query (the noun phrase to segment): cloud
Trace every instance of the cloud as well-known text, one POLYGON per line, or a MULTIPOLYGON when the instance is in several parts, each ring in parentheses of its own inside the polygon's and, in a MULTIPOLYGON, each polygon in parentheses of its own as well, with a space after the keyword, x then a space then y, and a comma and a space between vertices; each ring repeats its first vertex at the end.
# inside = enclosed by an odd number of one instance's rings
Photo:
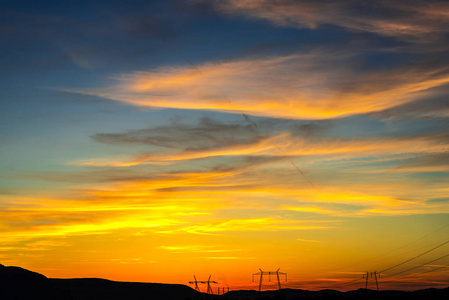
POLYGON ((2 222, 4 242, 63 236, 76 235, 102 234, 126 228, 153 228, 179 224, 180 221, 163 213, 154 213, 158 210, 152 210, 153 214, 149 216, 140 215, 141 209, 128 210, 126 207, 121 209, 111 210, 104 206, 101 210, 90 209, 89 205, 76 205, 64 203, 59 206, 40 204, 41 208, 38 209, 32 205, 26 208, 12 208, 0 212, 2 222), (66 207, 72 205, 72 207, 66 207))
POLYGON ((275 133, 256 129, 242 117, 238 123, 219 122, 209 118, 201 118, 197 124, 184 124, 176 122, 170 125, 129 131, 124 133, 100 133, 91 137, 96 141, 102 143, 125 147, 136 146, 146 146, 147 151, 140 149, 140 153, 130 154, 115 158, 99 159, 93 159, 75 162, 72 164, 86 166, 133 166, 141 164, 168 165, 181 161, 212 157, 228 156, 241 157, 236 161, 226 163, 232 167, 237 162, 240 168, 264 162, 272 162, 280 158, 265 156, 258 157, 257 153, 265 152, 270 149, 274 149, 280 146, 279 141, 285 137, 287 133, 275 133))
POLYGON ((297 241, 304 242, 314 242, 312 243, 318 242, 322 242, 320 241, 316 240, 302 239, 298 239, 300 238, 296 239, 297 241))
MULTIPOLYGON (((439 1, 420 1, 416 0, 404 2, 393 2, 387 0, 364 2, 354 0, 344 1, 334 0, 323 3, 311 0, 302 1, 282 0, 278 1, 266 0, 214 0, 206 1, 224 14, 245 16, 255 19, 266 20, 277 26, 287 27, 316 29, 323 25, 336 25, 350 30, 374 33, 385 36, 390 36, 408 40, 417 39, 418 42, 429 41, 434 41, 438 38, 445 38, 444 35, 448 33, 449 23, 448 19, 449 7, 447 3, 439 1)), ((195 2, 205 2, 196 0, 195 2)))
POLYGON ((381 68, 361 68, 356 62, 356 53, 349 50, 334 50, 315 49, 314 51, 267 58, 250 58, 237 61, 200 64, 197 69, 190 66, 164 67, 152 71, 123 74, 117 78, 117 83, 108 87, 77 92, 106 98, 142 107, 212 110, 260 116, 300 119, 326 119, 380 111, 414 101, 424 96, 420 93, 449 83, 449 65, 443 54, 436 54, 418 58, 415 62, 381 68))
POLYGON ((334 214, 334 211, 328 209, 324 209, 319 207, 285 207, 285 209, 290 210, 297 212, 315 213, 320 214, 334 214))
POLYGON ((255 131, 252 127, 247 124, 229 124, 218 122, 210 118, 202 117, 197 125, 179 124, 174 124, 167 126, 161 126, 145 129, 135 130, 117 134, 105 133, 100 133, 91 137, 98 142, 116 145, 149 145, 169 148, 184 149, 184 151, 198 151, 210 149, 227 148, 225 147, 240 145, 249 145, 255 143, 264 138, 263 135, 255 131))
MULTIPOLYGON (((214 159, 230 157, 238 158, 237 165, 241 171, 254 165, 268 164, 283 160, 287 161, 297 157, 311 156, 318 157, 327 156, 327 159, 367 157, 372 156, 408 154, 421 155, 425 154, 445 157, 445 153, 449 150, 447 135, 438 131, 434 133, 402 134, 389 136, 357 137, 348 137, 328 136, 327 131, 311 135, 309 129, 303 130, 301 126, 263 132, 255 132, 249 127, 222 125, 222 128, 216 123, 211 126, 206 126, 202 124, 198 127, 176 126, 164 127, 159 133, 158 129, 139 130, 121 134, 107 134, 95 135, 94 139, 105 142, 124 145, 134 145, 145 144, 151 146, 156 144, 162 147, 149 152, 144 150, 139 153, 113 158, 92 159, 81 161, 72 162, 72 164, 82 166, 105 166, 127 167, 147 164, 160 165, 167 165, 199 159, 214 159), (198 142, 195 146, 192 141, 198 142)), ((423 166, 429 166, 426 162, 422 162, 423 166)))
MULTIPOLYGON (((76 165, 93 166, 124 166, 124 167, 142 164, 154 164, 158 165, 168 164, 172 162, 188 160, 193 160, 203 158, 223 156, 238 156, 263 154, 269 151, 279 147, 279 142, 285 138, 285 135, 281 135, 268 138, 249 145, 241 145, 223 146, 219 148, 204 149, 196 151, 187 150, 176 153, 159 152, 153 153, 144 153, 133 156, 136 158, 126 161, 111 161, 107 159, 105 160, 92 160, 77 162, 73 163, 76 165)), ((271 159, 267 159, 268 162, 271 159)))
POLYGON ((248 257, 243 257, 229 256, 225 257, 221 256, 217 256, 213 257, 203 257, 207 259, 224 260, 235 260, 250 259, 254 259, 256 258, 248 257))
MULTIPOLYGON (((46 198, 30 198, 18 197, 5 208, 0 211, 0 217, 3 230, 3 242, 8 243, 46 238, 99 234, 107 234, 119 231, 133 229, 149 230, 161 234, 223 234, 231 232, 323 229, 330 228, 330 224, 312 220, 302 221, 289 218, 285 219, 269 217, 239 218, 235 215, 226 219, 222 217, 217 219, 214 212, 227 209, 237 209, 241 212, 250 209, 255 209, 253 205, 246 201, 247 209, 233 193, 228 193, 227 197, 223 199, 223 193, 213 194, 207 191, 193 191, 189 193, 167 190, 158 190, 154 182, 145 182, 132 182, 81 191, 76 199, 46 198)), ((192 244, 189 249, 176 246, 163 246, 170 251, 185 251, 192 250, 192 244)), ((223 252, 217 248, 201 248, 196 247, 195 252, 223 252)), ((203 183, 200 187, 204 187, 208 183, 203 183)), ((59 244, 47 244, 52 247, 59 244)), ((226 251, 237 251, 235 248, 226 251)), ((209 182, 214 186, 218 186, 213 182, 209 182)))
POLYGON ((447 85, 433 91, 432 95, 424 95, 421 99, 378 112, 371 114, 374 116, 390 119, 410 119, 433 120, 447 120, 449 117, 449 100, 446 95, 449 91, 447 85))
POLYGON ((126 258, 120 259, 122 258, 118 258, 116 259, 110 259, 114 262, 117 262, 121 264, 144 264, 153 263, 157 263, 157 261, 141 260, 143 259, 137 258, 126 258))
POLYGON ((218 248, 221 246, 219 245, 215 246, 195 245, 186 245, 184 246, 162 246, 159 248, 175 253, 214 253, 227 252, 231 252, 242 251, 242 249, 224 249, 218 248))
POLYGON ((50 182, 73 183, 96 183, 119 182, 145 180, 149 180, 157 177, 157 170, 143 170, 119 168, 121 169, 113 168, 100 168, 102 169, 88 170, 79 170, 70 172, 64 171, 50 171, 28 172, 25 174, 11 172, 8 177, 9 178, 36 180, 50 182))
POLYGON ((444 198, 444 197, 442 198, 435 198, 427 200, 427 203, 430 204, 444 204, 449 203, 449 198, 444 198))
POLYGON ((445 152, 433 154, 434 155, 424 155, 411 158, 408 162, 402 164, 390 170, 390 172, 439 172, 437 171, 444 172, 449 172, 449 154, 446 150, 445 152))
POLYGON ((216 234, 237 231, 270 231, 293 230, 305 230, 328 229, 334 226, 329 225, 315 225, 305 224, 302 221, 268 218, 239 219, 233 218, 233 219, 221 221, 216 221, 212 223, 182 227, 178 230, 185 232, 196 234, 216 234))

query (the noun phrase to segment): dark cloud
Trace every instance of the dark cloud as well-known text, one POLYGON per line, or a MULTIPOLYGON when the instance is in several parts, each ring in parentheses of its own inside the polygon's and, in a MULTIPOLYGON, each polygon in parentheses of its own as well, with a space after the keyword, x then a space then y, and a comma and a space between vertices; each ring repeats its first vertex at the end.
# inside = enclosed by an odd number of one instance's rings
MULTIPOLYGON (((421 155, 410 159, 409 158, 407 162, 400 165, 393 169, 393 171, 397 170, 406 169, 413 169, 417 171, 422 170, 426 171, 428 170, 433 171, 431 170, 439 171, 434 167, 442 167, 441 170, 446 172, 449 171, 449 153, 437 153, 435 154, 421 155)), ((449 142, 449 134, 437 136, 442 142, 449 142)))
POLYGON ((340 93, 342 98, 337 101, 344 101, 344 97, 352 95, 383 94, 379 91, 389 91, 393 94, 398 94, 402 92, 411 94, 410 97, 417 97, 411 93, 418 91, 427 90, 427 88, 417 88, 420 84, 429 86, 428 88, 447 84, 449 76, 449 51, 441 51, 435 52, 430 50, 429 53, 409 56, 402 54, 408 58, 402 60, 398 55, 397 62, 382 59, 383 54, 379 54, 376 60, 371 61, 366 59, 370 56, 368 54, 357 62, 357 57, 354 57, 356 63, 347 65, 352 67, 354 71, 348 76, 336 78, 331 82, 336 93, 340 93), (442 83, 434 85, 430 83, 439 81, 442 83))
POLYGON ((257 142, 267 137, 255 131, 252 124, 226 124, 215 121, 209 118, 202 118, 197 125, 177 124, 173 124, 169 126, 163 126, 152 128, 136 130, 132 130, 125 133, 99 133, 91 137, 96 141, 101 143, 119 145, 147 145, 158 146, 168 148, 184 149, 186 151, 192 151, 216 149, 222 148, 234 145, 249 145, 257 142))
POLYGON ((398 106, 382 111, 370 114, 371 115, 383 118, 392 119, 420 119, 449 121, 449 98, 446 96, 449 92, 449 86, 446 85, 442 87, 433 89, 433 94, 429 95, 425 91, 423 94, 418 100, 398 106))
POLYGON ((292 131, 293 134, 298 135, 312 137, 320 136, 328 129, 331 124, 332 123, 328 121, 324 121, 322 122, 318 122, 302 124, 296 125, 292 131))
POLYGON ((444 204, 449 203, 449 198, 432 198, 434 199, 430 199, 426 201, 429 204, 444 204))
POLYGON ((214 5, 218 10, 230 15, 242 15, 257 19, 267 20, 278 26, 301 28, 315 28, 325 25, 336 25, 353 31, 370 32, 385 36, 392 36, 414 42, 437 42, 441 39, 446 39, 449 32, 449 20, 447 16, 449 9, 449 3, 435 0, 421 1, 417 0, 407 1, 390 1, 386 0, 372 1, 342 0, 315 1, 311 0, 300 1, 290 0, 282 0, 278 1, 264 0, 255 1, 227 0, 223 1, 216 0, 212 1, 201 1, 214 5))
POLYGON ((69 7, 58 10, 48 7, 46 11, 43 4, 43 9, 32 12, 17 8, 0 12, 0 41, 9 41, 9 46, 5 51, 10 57, 5 63, 9 70, 18 71, 41 69, 46 71, 50 68, 65 68, 72 63, 84 69, 108 69, 112 67, 124 67, 125 63, 132 64, 142 58, 150 55, 162 48, 161 43, 175 36, 179 30, 188 20, 180 20, 173 15, 164 15, 158 14, 157 4, 149 3, 140 7, 136 7, 134 11, 129 7, 134 7, 137 3, 131 3, 124 7, 119 4, 110 3, 100 8, 94 3, 87 4, 82 1, 74 5, 79 9, 86 6, 87 11, 80 15, 78 10, 70 11, 69 7), (28 49, 35 54, 28 57, 24 55, 16 58, 24 49, 28 49))

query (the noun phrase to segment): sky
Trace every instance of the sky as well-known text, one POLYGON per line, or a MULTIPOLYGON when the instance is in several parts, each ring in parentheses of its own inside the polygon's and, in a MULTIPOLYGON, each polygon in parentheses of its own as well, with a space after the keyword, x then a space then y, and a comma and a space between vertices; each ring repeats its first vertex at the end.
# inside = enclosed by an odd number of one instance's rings
MULTIPOLYGON (((365 273, 380 272, 380 288, 410 289, 449 286, 449 130, 449 3, 445 1, 267 0, 67 1, 3 1, 0 12, 0 264, 24 267, 54 278, 99 277, 113 280, 188 284, 195 276, 199 280, 215 279, 217 287, 255 289, 252 273, 279 270, 288 274, 284 287, 311 289, 333 288, 343 290, 365 287, 365 273)), ((276 288, 275 282, 263 278, 264 289, 276 288)))

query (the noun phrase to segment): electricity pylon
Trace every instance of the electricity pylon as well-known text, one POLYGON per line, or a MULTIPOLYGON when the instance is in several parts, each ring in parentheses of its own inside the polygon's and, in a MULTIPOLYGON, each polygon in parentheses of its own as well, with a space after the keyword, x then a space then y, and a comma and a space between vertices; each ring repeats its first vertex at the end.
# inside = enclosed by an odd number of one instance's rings
POLYGON ((369 288, 368 287, 368 285, 369 277, 373 278, 374 277, 376 285, 377 291, 379 291, 378 278, 380 278, 380 273, 377 272, 377 271, 369 273, 370 272, 366 271, 366 275, 365 273, 362 278, 366 279, 365 282, 365 289, 369 288))
POLYGON ((198 290, 196 291, 201 292, 199 286, 198 287, 198 282, 195 275, 194 276, 194 281, 189 281, 189 284, 195 284, 195 290, 198 290))
POLYGON ((283 272, 279 272, 280 268, 276 271, 268 271, 268 272, 260 270, 259 268, 260 272, 252 274, 252 280, 254 283, 254 275, 260 275, 259 286, 259 291, 261 291, 262 283, 263 279, 263 275, 268 275, 269 277, 269 281, 271 281, 271 275, 276 275, 278 284, 278 288, 281 289, 280 276, 278 275, 284 275, 285 277, 285 281, 287 281, 287 274, 283 272))
POLYGON ((368 285, 369 273, 370 272, 366 271, 366 275, 365 273, 362 278, 365 278, 366 279, 365 284, 365 289, 367 289, 368 285))
POLYGON ((376 271, 371 273, 371 277, 373 277, 374 276, 376 284, 377 290, 378 291, 379 291, 378 278, 380 278, 380 273, 379 273, 376 271))
POLYGON ((194 281, 189 281, 189 284, 195 284, 195 290, 198 290, 196 291, 201 292, 199 287, 198 284, 198 283, 203 284, 207 284, 207 294, 213 294, 213 291, 211 287, 210 283, 214 283, 217 284, 218 282, 210 280, 211 276, 211 274, 209 277, 207 281, 197 281, 197 280, 194 274, 194 281))
POLYGON ((218 290, 217 296, 218 295, 220 295, 220 291, 221 292, 221 296, 222 295, 226 293, 226 288, 228 293, 230 289, 229 290, 229 285, 228 287, 224 288, 226 287, 218 287, 217 291, 218 290), (221 289, 221 291, 219 290, 221 289))

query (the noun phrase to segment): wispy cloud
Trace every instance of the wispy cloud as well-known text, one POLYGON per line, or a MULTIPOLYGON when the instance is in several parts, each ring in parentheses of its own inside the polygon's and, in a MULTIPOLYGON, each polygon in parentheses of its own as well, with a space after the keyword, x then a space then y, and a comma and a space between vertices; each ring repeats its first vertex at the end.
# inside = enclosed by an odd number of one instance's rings
MULTIPOLYGON (((437 161, 437 157, 444 157, 449 148, 446 134, 441 132, 417 134, 381 135, 370 137, 340 137, 336 134, 329 136, 325 130, 311 134, 308 128, 303 126, 287 128, 264 129, 262 125, 260 130, 256 131, 250 126, 242 125, 231 125, 217 122, 206 124, 202 121, 197 125, 176 124, 162 128, 160 133, 157 128, 132 131, 126 133, 110 134, 98 134, 92 137, 98 141, 119 146, 131 146, 142 145, 147 146, 150 151, 140 150, 140 153, 129 154, 118 157, 92 159, 73 162, 71 164, 82 166, 90 166, 105 167, 110 166, 125 167, 149 164, 164 166, 187 161, 228 157, 236 158, 231 165, 236 167, 233 172, 242 173, 248 168, 257 165, 290 160, 295 157, 301 157, 308 156, 334 158, 356 158, 372 156, 411 155, 409 156, 429 155, 435 157, 421 163, 429 168, 431 162, 437 161), (161 144, 160 140, 170 140, 170 142, 161 144), (196 141, 196 146, 194 146, 192 141, 196 141)), ((222 169, 224 174, 230 170, 222 169)))
POLYGON ((182 149, 189 151, 223 147, 227 147, 230 145, 249 145, 263 138, 263 135, 246 124, 232 124, 219 122, 210 118, 202 117, 197 124, 193 125, 174 123, 170 125, 130 131, 116 134, 112 133, 98 133, 91 137, 98 142, 115 145, 149 145, 169 148, 182 149))
POLYGON ((308 225, 301 221, 269 218, 255 218, 253 219, 234 219, 198 225, 189 226, 181 228, 180 230, 190 233, 199 234, 217 234, 236 231, 270 231, 293 230, 306 230, 327 229, 331 228, 331 225, 308 225))
MULTIPOLYGON (((418 42, 433 40, 444 36, 448 31, 449 22, 447 17, 449 13, 449 7, 446 2, 436 1, 421 1, 393 2, 385 0, 361 3, 355 0, 345 1, 326 1, 326 3, 319 3, 315 1, 299 1, 283 0, 279 1, 263 0, 226 0, 222 0, 206 1, 212 4, 220 11, 226 14, 245 16, 256 19, 266 20, 278 26, 315 29, 322 25, 335 25, 356 31, 369 32, 387 36, 391 36, 409 40, 418 38, 418 42)), ((193 2, 206 2, 196 0, 193 2)))
POLYGON ((220 260, 242 260, 255 259, 257 258, 251 257, 247 257, 229 256, 215 256, 211 257, 204 257, 205 259, 220 260))
MULTIPOLYGON (((374 69, 361 71, 357 65, 350 61, 357 54, 346 51, 332 51, 321 49, 314 49, 316 51, 261 59, 257 58, 229 62, 207 63, 198 66, 201 72, 188 66, 165 67, 150 71, 129 73, 118 77, 117 84, 100 89, 79 91, 84 93, 107 98, 143 107, 213 110, 262 116, 302 119, 324 119, 380 111, 413 101, 421 97, 418 93, 449 83, 449 67, 436 60, 432 61, 431 56, 415 63, 379 70, 374 69)), ((96 139, 106 139, 102 135, 96 139)))
POLYGON ((212 253, 229 252, 233 252, 242 251, 242 249, 223 249, 221 245, 216 246, 204 245, 185 245, 181 246, 161 246, 160 249, 176 253, 212 253))
POLYGON ((313 242, 311 243, 321 242, 317 240, 303 239, 298 238, 297 241, 304 242, 313 242))

